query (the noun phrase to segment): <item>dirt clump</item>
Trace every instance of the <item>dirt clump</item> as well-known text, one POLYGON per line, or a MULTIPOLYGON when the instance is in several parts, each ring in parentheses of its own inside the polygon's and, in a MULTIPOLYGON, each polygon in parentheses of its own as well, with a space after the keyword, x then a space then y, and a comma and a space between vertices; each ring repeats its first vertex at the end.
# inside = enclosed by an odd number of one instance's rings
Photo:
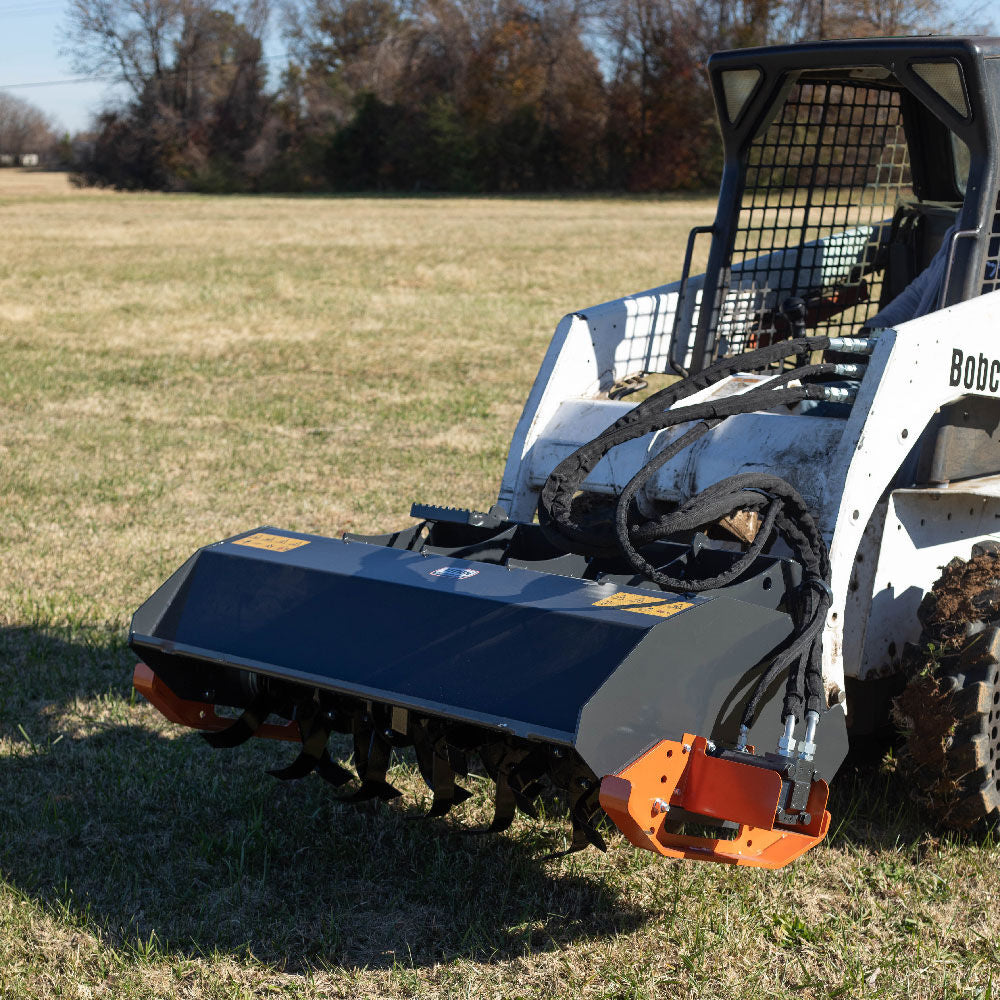
POLYGON ((1000 615, 1000 545, 979 552, 967 561, 955 557, 945 567, 941 577, 921 603, 917 616, 926 631, 934 631, 933 639, 953 641, 962 634, 969 623, 989 620, 1000 615))

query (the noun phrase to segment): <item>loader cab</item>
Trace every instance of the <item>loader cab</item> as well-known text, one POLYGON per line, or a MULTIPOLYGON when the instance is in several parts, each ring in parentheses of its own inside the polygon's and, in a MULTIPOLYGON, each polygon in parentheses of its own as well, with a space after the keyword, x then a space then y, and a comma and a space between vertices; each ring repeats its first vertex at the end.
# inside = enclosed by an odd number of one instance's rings
POLYGON ((929 38, 854 40, 735 51, 714 55, 708 64, 724 146, 723 179, 700 302, 692 295, 675 331, 673 361, 698 371, 717 357, 759 346, 792 333, 783 307, 791 297, 804 300, 806 329, 835 336, 853 335, 925 268, 948 234, 948 266, 939 304, 948 305, 1000 287, 1000 204, 997 199, 997 95, 1000 91, 1000 39, 929 38))

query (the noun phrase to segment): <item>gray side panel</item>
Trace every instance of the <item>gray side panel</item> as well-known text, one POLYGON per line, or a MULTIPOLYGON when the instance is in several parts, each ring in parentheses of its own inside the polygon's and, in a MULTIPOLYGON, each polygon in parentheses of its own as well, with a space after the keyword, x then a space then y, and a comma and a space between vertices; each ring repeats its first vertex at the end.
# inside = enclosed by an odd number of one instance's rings
POLYGON ((153 635, 160 629, 166 614, 173 608, 183 604, 184 591, 189 582, 193 569, 203 550, 198 550, 158 588, 156 592, 142 604, 133 616, 130 630, 131 634, 153 635))
MULTIPOLYGON (((577 750, 598 776, 615 773, 659 739, 679 740, 684 732, 734 740, 743 699, 735 697, 738 691, 746 690, 760 672, 754 666, 791 632, 791 620, 786 614, 725 598, 719 598, 670 619, 653 629, 584 706, 578 727, 577 750)), ((775 715, 769 730, 777 737, 778 721, 775 715)))

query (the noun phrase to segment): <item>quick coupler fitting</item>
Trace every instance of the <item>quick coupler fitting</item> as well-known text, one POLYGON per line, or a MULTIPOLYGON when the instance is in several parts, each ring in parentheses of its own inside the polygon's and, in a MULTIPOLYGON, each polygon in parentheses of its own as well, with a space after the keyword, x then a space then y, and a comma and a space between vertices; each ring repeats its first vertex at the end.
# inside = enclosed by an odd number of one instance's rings
POLYGON ((828 350, 848 353, 870 355, 876 346, 878 338, 877 334, 866 337, 848 338, 830 338, 828 350))
POLYGON ((854 379, 858 379, 863 378, 868 366, 861 364, 835 364, 833 373, 838 376, 854 379))
POLYGON ((784 732, 777 745, 777 754, 784 757, 791 758, 795 756, 797 742, 794 737, 794 730, 796 723, 795 715, 789 715, 784 722, 784 732))
POLYGON ((807 711, 806 716, 806 730, 803 739, 798 743, 799 758, 806 761, 813 761, 816 751, 815 734, 819 718, 819 714, 815 711, 807 711))
POLYGON ((853 403, 857 396, 858 392, 858 387, 848 387, 822 386, 822 398, 824 401, 841 403, 853 403))

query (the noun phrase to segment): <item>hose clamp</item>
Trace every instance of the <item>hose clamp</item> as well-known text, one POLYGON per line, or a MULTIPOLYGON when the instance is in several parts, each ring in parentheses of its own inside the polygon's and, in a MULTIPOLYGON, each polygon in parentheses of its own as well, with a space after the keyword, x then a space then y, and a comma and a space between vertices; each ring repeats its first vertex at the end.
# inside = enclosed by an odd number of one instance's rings
POLYGON ((832 589, 829 584, 821 578, 812 576, 803 580, 803 585, 813 587, 826 595, 832 605, 834 599, 834 595, 832 589))

